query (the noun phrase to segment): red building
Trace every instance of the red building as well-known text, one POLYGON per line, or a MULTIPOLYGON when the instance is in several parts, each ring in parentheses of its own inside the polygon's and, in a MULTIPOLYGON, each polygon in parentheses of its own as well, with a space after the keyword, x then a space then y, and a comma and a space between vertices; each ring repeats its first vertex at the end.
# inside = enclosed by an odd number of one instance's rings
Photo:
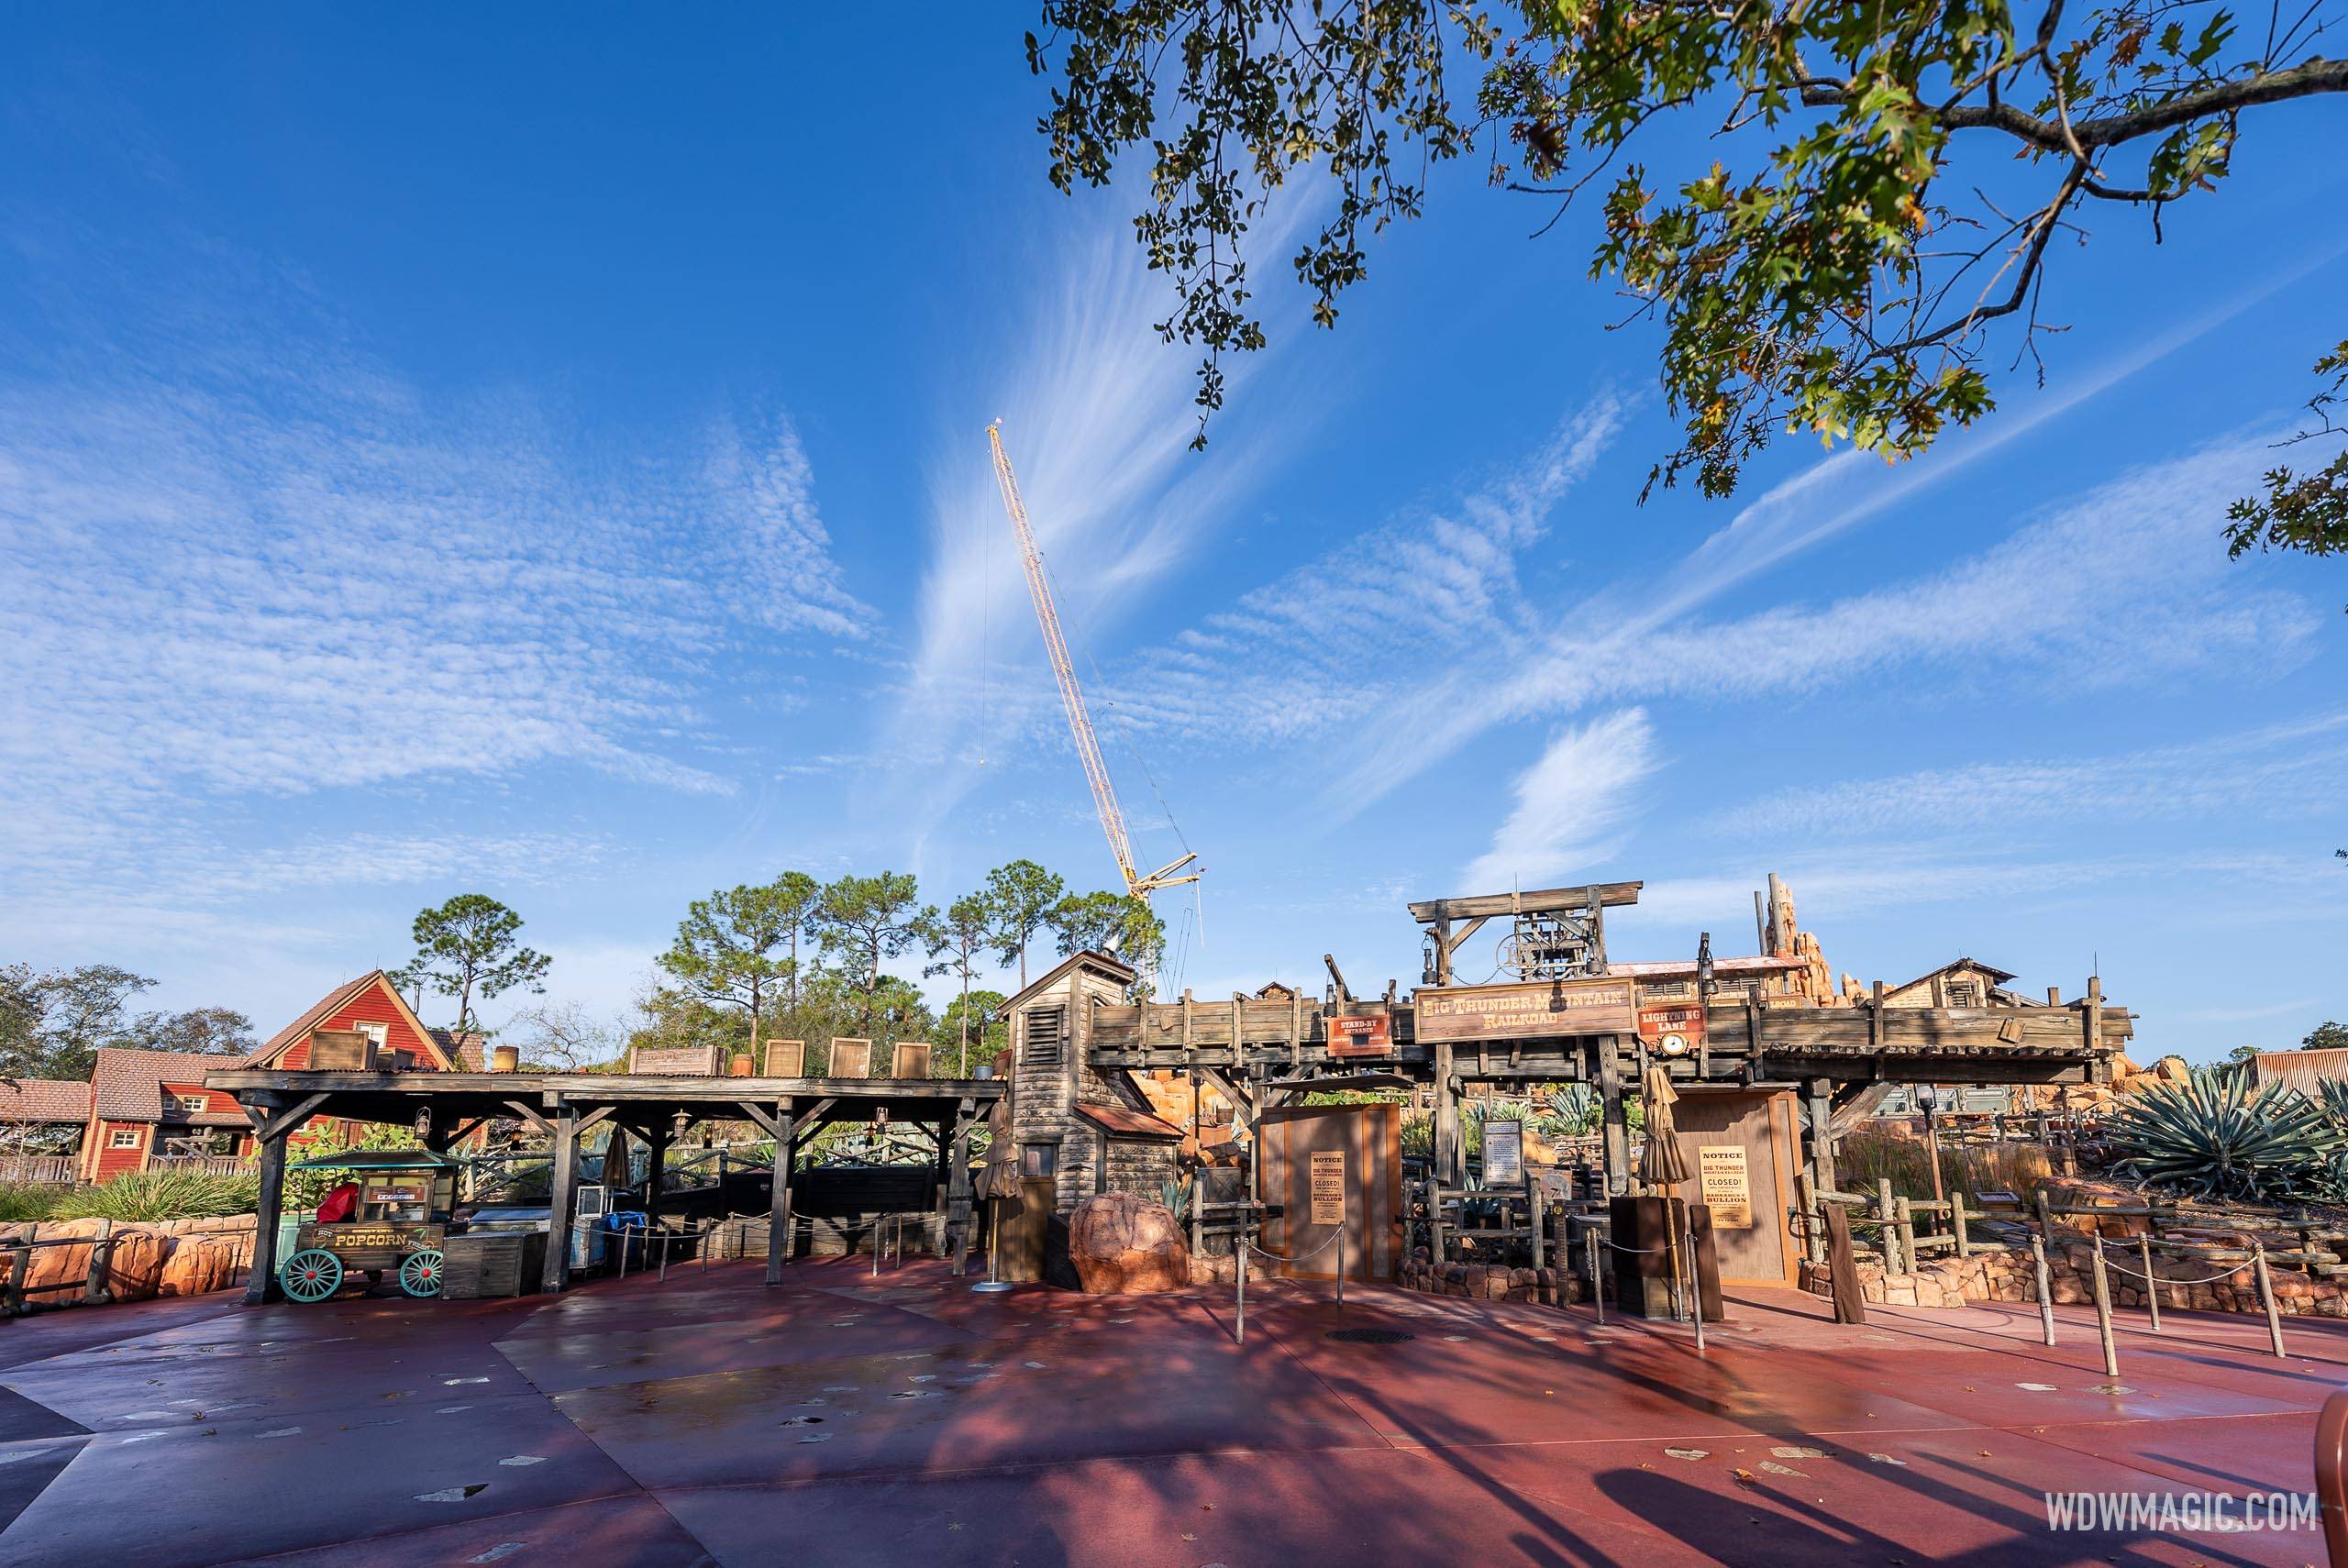
MULTIPOLYGON (((220 1142, 219 1153, 236 1156, 251 1154, 253 1121, 231 1097, 202 1087, 205 1074, 232 1065, 297 1069, 306 1066, 315 1031, 355 1031, 371 1035, 386 1071, 482 1071, 482 1035, 428 1028, 419 1021, 383 971, 377 970, 338 986, 238 1065, 231 1058, 150 1050, 101 1049, 83 1103, 86 1123, 78 1171, 84 1181, 102 1181, 149 1169, 155 1159, 187 1151, 197 1142, 220 1142)), ((296 1136, 302 1141, 338 1136, 343 1129, 335 1118, 311 1121, 296 1136)), ((44 1101, 64 1102, 61 1090, 83 1086, 42 1086, 44 1101)))

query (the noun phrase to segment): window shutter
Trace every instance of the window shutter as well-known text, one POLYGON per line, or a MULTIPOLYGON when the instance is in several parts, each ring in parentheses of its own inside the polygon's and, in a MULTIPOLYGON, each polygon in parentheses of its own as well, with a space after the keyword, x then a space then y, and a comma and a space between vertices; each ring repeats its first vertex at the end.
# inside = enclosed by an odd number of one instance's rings
POLYGON ((1065 1010, 1060 1009, 1029 1010, 1025 1015, 1025 1033, 1022 1066, 1058 1068, 1064 1058, 1065 1010))

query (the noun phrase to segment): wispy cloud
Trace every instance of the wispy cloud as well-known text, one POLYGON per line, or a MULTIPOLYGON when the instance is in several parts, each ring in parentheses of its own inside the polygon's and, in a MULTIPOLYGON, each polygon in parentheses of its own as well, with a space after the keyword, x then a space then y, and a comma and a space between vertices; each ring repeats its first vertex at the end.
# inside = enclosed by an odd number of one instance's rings
POLYGON ((1723 834, 1774 838, 1792 834, 1916 833, 2093 818, 2104 822, 2181 817, 2295 815, 2348 804, 2348 713, 2335 711, 2299 722, 2179 745, 2143 749, 2128 754, 1988 763, 1784 790, 1721 813, 1711 824, 1723 834))
POLYGON ((1615 394, 1603 391, 1567 414, 1536 447, 1447 503, 1386 519, 1304 566, 1240 596, 1232 609, 1213 613, 1118 673, 1120 701, 1140 723, 1157 730, 1224 739, 1243 735, 1277 739, 1355 723, 1376 713, 1398 688, 1423 680, 1426 659, 1528 640, 1537 625, 1519 580, 1520 562, 1551 530, 1560 505, 1600 459, 1622 428, 1626 408, 1615 394))
POLYGON ((1623 829, 1637 811, 1639 789, 1659 766, 1651 725, 1644 710, 1633 708, 1556 734, 1540 757, 1514 780, 1514 807, 1494 835, 1490 850, 1465 869, 1462 890, 1478 893, 1547 885, 1610 858, 1619 848, 1623 829))
POLYGON ((241 802, 570 766, 664 790, 726 793, 736 787, 701 713, 712 670, 802 649, 864 646, 878 635, 878 616, 851 592, 832 556, 807 456, 788 416, 727 414, 619 457, 593 453, 547 409, 510 397, 431 396, 340 343, 331 324, 252 304, 231 279, 198 319, 219 337, 138 337, 110 358, 19 363, 0 376, 0 880, 113 876, 123 842, 194 867, 241 802))
POLYGON ((888 756, 931 765, 895 773, 895 813, 919 840, 984 777, 980 765, 1004 763, 1013 739, 1058 722, 1024 580, 988 455, 984 424, 997 416, 1068 635, 1080 650, 1188 553, 1253 484, 1268 461, 1274 432, 1239 414, 1273 359, 1251 355, 1232 378, 1233 415, 1218 428, 1216 450, 1202 458, 1188 450, 1196 430, 1192 354, 1162 343, 1150 325, 1165 314, 1164 283, 1122 229, 1064 246, 1045 272, 999 377, 961 406, 969 421, 944 432, 929 470, 931 560, 923 574, 911 664, 886 724, 888 756))
MULTIPOLYGON (((1885 477, 1880 460, 1849 448, 1792 476, 1749 502, 1689 554, 1648 581, 1613 585, 1549 617, 1545 653, 1527 662, 1510 648, 1506 659, 1448 672, 1394 702, 1392 734, 1410 737, 1382 745, 1324 800, 1340 821, 1442 761, 1493 724, 1578 705, 1585 676, 1615 666, 1719 597, 1759 573, 1909 501, 2130 379, 2341 257, 2342 247, 2310 254, 2260 279, 2196 317, 2072 380, 2024 408, 2005 412, 1981 429, 1944 442, 1933 452, 1885 477), (1490 689, 1495 669, 1513 668, 1516 680, 1505 701, 1463 701, 1463 692, 1490 689)), ((2205 569, 2212 563, 2209 550, 2185 546, 2187 560, 2205 569)), ((1748 640, 1740 652, 1769 662, 1770 650, 1748 640)), ((1635 683, 1599 696, 1645 694, 1635 683)), ((1799 632, 1803 618, 1794 614, 1782 624, 1799 632)), ((1754 621, 1748 630, 1767 631, 1766 622, 1754 621)), ((2238 454, 2265 442, 2243 441, 2238 454)))

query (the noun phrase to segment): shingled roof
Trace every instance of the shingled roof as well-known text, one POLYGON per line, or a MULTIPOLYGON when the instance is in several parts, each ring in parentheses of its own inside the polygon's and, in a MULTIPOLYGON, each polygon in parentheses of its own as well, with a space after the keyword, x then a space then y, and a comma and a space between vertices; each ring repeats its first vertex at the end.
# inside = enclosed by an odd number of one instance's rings
POLYGON ((168 1119, 163 1087, 166 1083, 199 1087, 205 1073, 238 1065, 239 1058, 191 1053, 104 1047, 98 1052, 91 1087, 98 1117, 110 1121, 160 1122, 201 1126, 248 1127, 251 1120, 239 1109, 183 1115, 173 1103, 168 1119))
POLYGON ((383 972, 376 970, 361 976, 337 988, 271 1037, 249 1059, 257 1062, 266 1060, 285 1046, 305 1035, 323 1020, 330 1016, 371 984, 383 972))
POLYGON ((91 1104, 91 1086, 85 1082, 64 1080, 21 1079, 13 1084, 0 1081, 0 1123, 83 1123, 88 1120, 91 1104))

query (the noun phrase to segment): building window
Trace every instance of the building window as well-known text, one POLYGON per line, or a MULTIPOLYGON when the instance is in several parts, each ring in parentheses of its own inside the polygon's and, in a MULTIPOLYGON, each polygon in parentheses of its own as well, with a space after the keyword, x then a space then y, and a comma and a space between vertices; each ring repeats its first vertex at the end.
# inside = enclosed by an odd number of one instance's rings
POLYGON ((355 1024, 356 1030, 367 1037, 373 1045, 380 1049, 388 1042, 388 1025, 382 1022, 360 1021, 355 1024))
POLYGON ((1970 980, 1951 980, 1945 984, 1947 1005, 1952 1008, 1970 1008, 1981 1006, 1981 1001, 1977 983, 1970 980))
POLYGON ((192 1116, 208 1113, 210 1107, 208 1097, 203 1094, 183 1095, 174 1096, 178 1109, 183 1114, 192 1116))
POLYGON ((114 1149, 135 1149, 139 1146, 140 1135, 137 1129, 117 1129, 110 1132, 108 1147, 114 1149))
POLYGON ((1023 1177, 1050 1177, 1056 1175, 1058 1145, 1044 1143, 1022 1145, 1020 1172, 1023 1177))

